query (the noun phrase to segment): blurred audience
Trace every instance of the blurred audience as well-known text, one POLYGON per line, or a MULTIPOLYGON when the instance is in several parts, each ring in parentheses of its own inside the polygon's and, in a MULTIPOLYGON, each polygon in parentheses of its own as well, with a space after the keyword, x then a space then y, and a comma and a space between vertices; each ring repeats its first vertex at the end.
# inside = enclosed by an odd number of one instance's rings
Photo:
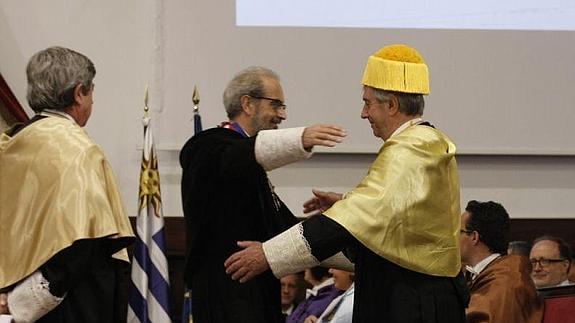
POLYGON ((307 317, 312 315, 319 317, 330 303, 334 299, 344 292, 338 289, 334 286, 334 280, 329 273, 327 268, 319 267, 320 266, 309 269, 305 269, 304 280, 313 286, 313 288, 306 291, 306 299, 296 307, 292 314, 287 317, 286 322, 289 323, 303 323, 307 317))
POLYGON ((299 274, 292 274, 285 276, 280 279, 281 285, 281 298, 282 312, 284 315, 286 317, 290 315, 301 300, 298 296, 301 295, 301 291, 303 290, 302 277, 304 275, 297 273, 299 274))
POLYGON ((345 292, 333 300, 319 318, 313 315, 309 316, 304 323, 320 323, 324 322, 339 323, 351 323, 352 321, 354 301, 354 274, 350 272, 331 268, 329 271, 332 275, 334 280, 334 286, 338 289, 345 291, 345 292))
POLYGON ((517 255, 527 257, 529 257, 531 246, 529 242, 525 241, 512 241, 508 243, 507 254, 510 255, 517 255))
POLYGON ((509 237, 510 218, 507 212, 501 204, 492 201, 486 202, 470 201, 462 215, 460 234, 460 250, 462 263, 467 264, 466 269, 470 274, 471 279, 468 283, 471 299, 466 312, 467 322, 499 322, 514 323, 541 322, 543 314, 543 307, 529 274, 527 258, 515 255, 506 255, 509 237))
POLYGON ((551 236, 543 236, 535 239, 531 250, 529 259, 532 266, 531 276, 537 288, 551 287, 569 285, 568 274, 571 263, 571 253, 569 245, 565 241, 560 238, 551 236))

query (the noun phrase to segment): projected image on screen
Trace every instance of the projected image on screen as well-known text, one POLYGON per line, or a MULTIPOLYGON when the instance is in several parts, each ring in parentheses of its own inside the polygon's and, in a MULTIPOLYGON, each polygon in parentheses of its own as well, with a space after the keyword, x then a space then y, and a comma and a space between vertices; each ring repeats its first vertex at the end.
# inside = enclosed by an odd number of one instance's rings
POLYGON ((237 26, 280 26, 388 28, 421 29, 461 29, 514 30, 575 30, 575 2, 571 0, 511 0, 507 1, 493 0, 472 1, 440 0, 431 1, 425 0, 397 1, 367 0, 286 0, 282 1, 256 0, 236 0, 237 26))
POLYGON ((202 94, 204 127, 216 125, 227 118, 221 102, 222 92, 234 73, 250 65, 259 65, 273 69, 280 75, 289 110, 282 127, 298 127, 318 123, 333 123, 345 127, 348 135, 343 143, 326 151, 330 153, 377 153, 382 144, 381 139, 373 136, 369 123, 360 116, 363 105, 361 80, 367 58, 384 45, 407 44, 418 49, 429 67, 431 94, 425 97, 424 119, 446 133, 456 143, 458 154, 481 155, 575 155, 575 90, 575 0, 477 0, 473 1, 421 0, 398 1, 378 0, 238 0, 226 1, 197 0, 193 1, 166 2, 163 21, 166 50, 162 77, 169 86, 162 90, 165 109, 159 138, 189 138, 189 122, 181 116, 189 115, 190 96, 190 84, 197 84, 202 94))

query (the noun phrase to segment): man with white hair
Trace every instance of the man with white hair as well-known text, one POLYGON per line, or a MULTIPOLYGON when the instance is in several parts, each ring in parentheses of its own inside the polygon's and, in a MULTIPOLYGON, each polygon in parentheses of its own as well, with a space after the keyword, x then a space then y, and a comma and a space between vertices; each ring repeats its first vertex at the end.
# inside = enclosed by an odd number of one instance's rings
POLYGON ((290 163, 311 157, 313 146, 333 146, 340 142, 346 134, 342 127, 331 125, 318 125, 296 128, 276 129, 288 117, 283 90, 278 75, 270 69, 255 66, 246 68, 235 75, 225 89, 223 99, 228 119, 218 127, 206 130, 192 137, 181 150, 180 161, 183 170, 182 183, 182 198, 187 227, 187 254, 185 276, 187 286, 192 292, 192 310, 195 323, 237 322, 264 323, 282 322, 279 279, 269 272, 258 277, 248 284, 241 284, 232 280, 226 275, 223 261, 238 249, 237 240, 266 240, 295 224, 297 220, 275 192, 266 172, 290 163))

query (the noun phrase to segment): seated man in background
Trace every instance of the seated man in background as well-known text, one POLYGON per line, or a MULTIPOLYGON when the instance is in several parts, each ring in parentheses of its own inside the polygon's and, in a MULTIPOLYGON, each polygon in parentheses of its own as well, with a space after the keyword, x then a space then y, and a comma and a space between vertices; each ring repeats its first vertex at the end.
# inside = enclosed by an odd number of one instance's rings
POLYGON ((531 250, 529 258, 532 266, 531 276, 537 288, 551 287, 569 285, 568 277, 567 277, 571 262, 571 254, 569 245, 563 240, 557 237, 549 236, 543 236, 534 240, 533 246, 531 250))
POLYGON ((351 323, 352 321, 354 301, 354 273, 333 268, 328 271, 332 274, 334 281, 334 286, 339 289, 345 291, 345 292, 333 300, 324 311, 319 318, 313 315, 309 316, 303 323, 322 323, 326 322, 337 323, 351 323))
POLYGON ((530 243, 526 241, 510 241, 508 245, 507 250, 507 254, 510 255, 516 255, 523 256, 528 258, 530 253, 531 247, 530 243))
POLYGON ((306 318, 311 315, 318 317, 321 315, 334 298, 343 293, 343 290, 338 289, 334 284, 334 280, 329 273, 329 269, 317 266, 310 269, 306 269, 304 279, 314 287, 306 291, 306 300, 299 304, 290 316, 288 316, 286 322, 289 323, 303 323, 306 318))
POLYGON ((543 313, 542 303, 538 296, 534 285, 529 276, 528 263, 525 257, 510 255, 505 255, 508 242, 510 220, 507 212, 500 204, 491 201, 487 202, 470 201, 462 215, 460 242, 461 262, 467 264, 466 268, 472 279, 469 283, 471 298, 466 314, 468 322, 495 322, 518 323, 541 322, 543 313))
POLYGON ((303 290, 302 278, 300 273, 295 274, 290 274, 285 276, 280 279, 281 287, 281 296, 282 314, 286 317, 290 315, 298 304, 301 299, 298 298, 303 290))

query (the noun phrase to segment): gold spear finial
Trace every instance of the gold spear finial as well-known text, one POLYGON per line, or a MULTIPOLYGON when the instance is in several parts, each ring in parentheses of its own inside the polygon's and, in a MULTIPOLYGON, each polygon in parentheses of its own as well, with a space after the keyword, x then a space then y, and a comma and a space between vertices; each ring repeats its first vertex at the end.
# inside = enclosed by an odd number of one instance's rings
POLYGON ((193 110, 194 108, 194 112, 198 112, 199 108, 198 107, 200 101, 199 94, 197 90, 197 86, 194 86, 194 89, 192 99, 194 105, 193 110))
POLYGON ((149 96, 149 88, 147 84, 145 88, 144 101, 144 107, 145 117, 147 117, 149 112, 148 104, 149 96))

